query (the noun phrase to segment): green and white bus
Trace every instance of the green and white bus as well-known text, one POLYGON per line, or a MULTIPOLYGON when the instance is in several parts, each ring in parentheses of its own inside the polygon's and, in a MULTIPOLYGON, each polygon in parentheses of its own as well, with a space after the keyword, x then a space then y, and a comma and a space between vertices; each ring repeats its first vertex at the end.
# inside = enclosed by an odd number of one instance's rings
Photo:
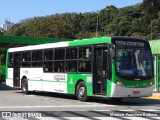
POLYGON ((126 37, 105 37, 101 38, 94 38, 64 42, 53 43, 13 48, 8 49, 7 55, 6 84, 13 87, 21 87, 24 94, 26 94, 31 91, 37 91, 50 92, 71 94, 75 94, 80 101, 86 101, 89 96, 96 96, 109 97, 114 99, 119 100, 126 97, 138 97, 151 96, 154 87, 153 72, 154 74, 153 67, 152 56, 149 44, 149 42, 145 40, 126 37))

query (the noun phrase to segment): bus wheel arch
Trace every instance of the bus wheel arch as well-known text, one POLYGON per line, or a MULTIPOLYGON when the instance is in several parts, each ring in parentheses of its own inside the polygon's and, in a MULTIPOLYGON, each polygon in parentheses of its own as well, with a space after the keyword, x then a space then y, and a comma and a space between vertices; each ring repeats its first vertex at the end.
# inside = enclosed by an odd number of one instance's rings
POLYGON ((27 79, 26 75, 25 77, 24 75, 21 80, 21 84, 23 81, 23 80, 27 79))
POLYGON ((75 89, 75 93, 77 97, 77 99, 84 102, 88 100, 87 92, 87 88, 85 82, 81 79, 77 81, 79 82, 76 83, 75 89))
POLYGON ((28 88, 28 81, 26 76, 23 76, 22 78, 21 85, 22 93, 24 94, 28 94, 29 93, 28 88))

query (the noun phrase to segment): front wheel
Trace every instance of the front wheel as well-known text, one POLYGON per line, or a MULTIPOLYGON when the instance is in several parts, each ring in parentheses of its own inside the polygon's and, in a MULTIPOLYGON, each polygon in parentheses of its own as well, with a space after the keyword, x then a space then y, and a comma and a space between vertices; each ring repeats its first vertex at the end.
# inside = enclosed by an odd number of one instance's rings
POLYGON ((28 83, 27 79, 24 79, 21 84, 22 93, 24 94, 28 94, 28 83))
POLYGON ((85 84, 82 80, 81 82, 79 82, 76 88, 76 93, 77 99, 84 102, 88 100, 87 91, 87 89, 85 84))

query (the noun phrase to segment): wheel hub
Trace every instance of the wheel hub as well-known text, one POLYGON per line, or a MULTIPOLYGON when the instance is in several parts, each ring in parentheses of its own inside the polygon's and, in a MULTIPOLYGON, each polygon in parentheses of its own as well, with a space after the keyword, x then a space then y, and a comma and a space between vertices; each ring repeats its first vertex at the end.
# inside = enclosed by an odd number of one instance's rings
POLYGON ((85 87, 80 87, 79 92, 80 97, 83 97, 85 94, 85 87))
POLYGON ((26 91, 26 84, 24 84, 23 87, 23 91, 26 91))

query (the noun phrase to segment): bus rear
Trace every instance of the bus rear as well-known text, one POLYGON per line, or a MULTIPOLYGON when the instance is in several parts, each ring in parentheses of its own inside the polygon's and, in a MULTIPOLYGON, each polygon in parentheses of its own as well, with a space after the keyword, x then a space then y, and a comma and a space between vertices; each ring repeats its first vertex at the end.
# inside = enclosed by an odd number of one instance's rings
POLYGON ((131 38, 123 37, 113 37, 112 40, 112 44, 116 45, 115 46, 115 51, 114 62, 112 66, 115 68, 115 72, 111 73, 113 74, 111 75, 116 77, 112 77, 113 82, 112 84, 111 97, 136 97, 140 97, 151 96, 153 91, 154 86, 153 83, 154 82, 153 77, 154 73, 153 71, 153 67, 152 56, 149 44, 149 42, 144 40, 131 38))

